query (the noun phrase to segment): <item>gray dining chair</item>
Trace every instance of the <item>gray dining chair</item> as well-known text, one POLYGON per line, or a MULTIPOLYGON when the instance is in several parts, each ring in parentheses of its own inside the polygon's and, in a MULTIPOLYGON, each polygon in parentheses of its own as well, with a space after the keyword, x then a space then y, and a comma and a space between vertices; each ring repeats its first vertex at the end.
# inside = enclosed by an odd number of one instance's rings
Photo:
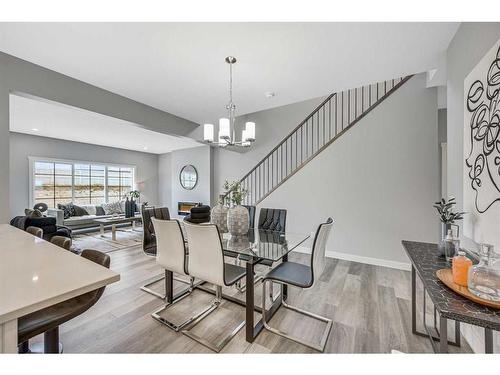
POLYGON ((326 222, 319 225, 315 235, 309 265, 302 264, 288 261, 280 264, 270 271, 263 279, 262 306, 262 319, 264 328, 276 334, 321 352, 323 352, 332 327, 332 320, 288 304, 283 300, 283 307, 328 324, 323 332, 319 345, 299 339, 270 326, 266 314, 266 292, 267 284, 278 283, 281 287, 281 295, 283 295, 283 285, 288 285, 304 289, 312 288, 315 282, 315 272, 319 272, 324 262, 326 245, 333 225, 333 218, 328 218, 326 222))
POLYGON ((69 238, 61 236, 53 236, 50 241, 51 243, 64 249, 69 251, 70 249, 71 251, 72 242, 73 241, 69 238))
POLYGON ((32 226, 30 226, 26 228, 26 232, 27 232, 31 234, 36 237, 41 238, 43 238, 43 230, 40 228, 32 226))

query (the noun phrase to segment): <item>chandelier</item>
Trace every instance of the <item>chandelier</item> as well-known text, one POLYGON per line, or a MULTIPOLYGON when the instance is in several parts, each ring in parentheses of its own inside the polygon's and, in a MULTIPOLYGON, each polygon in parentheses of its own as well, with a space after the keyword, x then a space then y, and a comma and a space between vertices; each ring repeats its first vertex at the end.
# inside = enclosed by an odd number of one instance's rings
POLYGON ((233 102, 232 89, 232 66, 236 63, 237 59, 231 56, 225 58, 226 63, 229 64, 229 102, 226 106, 228 113, 228 117, 219 119, 218 141, 214 143, 214 125, 209 123, 204 124, 204 140, 206 143, 213 144, 220 147, 234 146, 243 147, 250 147, 251 143, 255 141, 255 122, 246 122, 245 128, 242 132, 241 140, 237 142, 235 134, 235 111, 236 107, 233 102))

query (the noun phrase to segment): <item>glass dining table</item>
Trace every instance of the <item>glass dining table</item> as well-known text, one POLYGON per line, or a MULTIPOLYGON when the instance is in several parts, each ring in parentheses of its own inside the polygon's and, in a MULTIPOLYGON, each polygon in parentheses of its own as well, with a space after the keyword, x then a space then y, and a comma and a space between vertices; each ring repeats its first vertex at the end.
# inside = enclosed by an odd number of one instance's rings
MULTIPOLYGON (((221 239, 222 247, 227 261, 238 260, 246 264, 245 289, 245 300, 223 293, 223 298, 246 308, 246 341, 252 343, 263 328, 262 318, 255 322, 254 312, 262 313, 261 307, 255 305, 254 293, 255 289, 255 266, 263 262, 267 264, 273 264, 280 261, 285 262, 289 260, 287 255, 309 239, 310 234, 304 234, 254 229, 250 229, 247 235, 235 237, 228 233, 222 234, 221 239)), ((273 302, 266 312, 266 316, 269 320, 278 310, 287 296, 287 287, 283 285, 283 291, 273 302)), ((168 303, 182 296, 186 292, 173 296, 173 273, 166 271, 166 299, 168 303)), ((199 283, 194 287, 215 295, 215 290, 205 283, 199 283)))

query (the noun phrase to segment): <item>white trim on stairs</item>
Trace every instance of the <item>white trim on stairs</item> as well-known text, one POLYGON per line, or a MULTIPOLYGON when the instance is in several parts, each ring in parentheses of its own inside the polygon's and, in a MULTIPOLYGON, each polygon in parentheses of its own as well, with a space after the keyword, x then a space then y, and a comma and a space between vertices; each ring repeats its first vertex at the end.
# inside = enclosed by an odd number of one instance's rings
MULTIPOLYGON (((327 258, 332 258, 350 261, 367 264, 385 267, 407 271, 411 271, 411 267, 410 263, 401 262, 388 260, 384 259, 367 257, 346 253, 344 253, 326 250, 325 254, 327 258)), ((309 254, 311 253, 311 249, 307 247, 301 246, 293 250, 297 252, 309 254)))

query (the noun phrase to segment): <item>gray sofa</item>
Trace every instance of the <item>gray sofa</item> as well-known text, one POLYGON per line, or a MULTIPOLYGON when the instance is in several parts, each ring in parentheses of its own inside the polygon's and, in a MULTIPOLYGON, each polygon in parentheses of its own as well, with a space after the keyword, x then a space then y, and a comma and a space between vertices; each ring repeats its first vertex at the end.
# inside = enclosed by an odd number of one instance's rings
MULTIPOLYGON (((94 219, 99 218, 106 218, 113 217, 113 215, 106 215, 104 209, 99 205, 80 205, 80 207, 86 210, 90 215, 74 216, 64 219, 64 211, 60 209, 55 209, 49 208, 47 212, 47 216, 51 216, 56 218, 57 225, 65 226, 73 230, 83 230, 87 229, 98 228, 99 224, 94 222, 94 219)), ((124 205, 124 201, 123 204, 122 211, 125 212, 124 205)))

